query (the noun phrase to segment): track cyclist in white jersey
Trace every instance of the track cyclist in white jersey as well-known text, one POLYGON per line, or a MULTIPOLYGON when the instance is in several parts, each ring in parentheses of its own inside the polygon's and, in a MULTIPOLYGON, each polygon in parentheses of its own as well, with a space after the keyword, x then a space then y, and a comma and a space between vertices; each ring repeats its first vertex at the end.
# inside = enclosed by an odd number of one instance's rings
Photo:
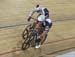
POLYGON ((29 22, 30 20, 31 19, 33 14, 36 12, 40 15, 37 16, 37 19, 34 24, 39 24, 36 26, 37 29, 39 29, 39 26, 38 25, 41 25, 41 23, 44 28, 44 30, 42 34, 40 35, 38 40, 39 42, 35 47, 36 48, 40 48, 41 44, 40 44, 40 40, 41 42, 43 38, 44 39, 47 34, 48 34, 49 30, 52 26, 52 22, 50 18, 49 17, 49 13, 48 9, 43 7, 39 5, 36 5, 35 9, 34 10, 30 12, 28 19, 29 22))

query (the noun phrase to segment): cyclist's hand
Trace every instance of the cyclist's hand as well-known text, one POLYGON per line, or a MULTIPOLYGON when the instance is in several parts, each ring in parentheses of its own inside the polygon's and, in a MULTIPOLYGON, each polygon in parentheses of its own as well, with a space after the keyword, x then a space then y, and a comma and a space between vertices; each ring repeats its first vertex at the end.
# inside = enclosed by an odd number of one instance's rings
POLYGON ((26 21, 30 21, 31 17, 32 16, 28 17, 28 20, 26 21))

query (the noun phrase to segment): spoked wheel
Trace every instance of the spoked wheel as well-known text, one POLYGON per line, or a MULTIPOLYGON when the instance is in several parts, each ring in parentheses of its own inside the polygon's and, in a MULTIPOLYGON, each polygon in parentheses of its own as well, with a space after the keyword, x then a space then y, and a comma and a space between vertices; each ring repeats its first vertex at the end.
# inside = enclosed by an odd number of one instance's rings
POLYGON ((24 39, 26 39, 28 36, 28 30, 26 28, 23 32, 22 37, 24 39))
POLYGON ((24 39, 28 38, 28 32, 29 34, 28 30, 31 26, 32 25, 28 25, 24 30, 22 34, 22 38, 24 39))
POLYGON ((22 45, 22 50, 25 50, 29 48, 30 46, 29 41, 27 42, 24 41, 22 45))
POLYGON ((35 44, 37 39, 37 35, 35 34, 33 35, 31 35, 31 39, 30 43, 31 47, 33 47, 37 44, 35 44))
POLYGON ((34 36, 30 36, 30 38, 28 38, 23 42, 22 46, 22 50, 25 50, 29 48, 30 46, 33 47, 35 46, 35 43, 34 36))
POLYGON ((33 29, 30 34, 29 33, 28 38, 25 38, 27 39, 23 42, 22 46, 22 50, 25 50, 29 48, 30 46, 33 47, 35 46, 35 40, 37 39, 37 35, 33 29))
POLYGON ((28 37, 24 39, 24 41, 22 45, 22 50, 25 50, 29 48, 31 43, 31 36, 30 35, 32 34, 28 35, 28 37))

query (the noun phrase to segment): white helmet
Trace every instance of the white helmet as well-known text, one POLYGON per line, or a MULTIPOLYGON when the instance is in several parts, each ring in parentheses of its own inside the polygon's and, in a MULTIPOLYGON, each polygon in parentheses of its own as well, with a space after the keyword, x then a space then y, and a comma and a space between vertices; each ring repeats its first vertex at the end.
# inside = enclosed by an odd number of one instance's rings
POLYGON ((40 15, 38 18, 38 21, 43 21, 41 22, 45 21, 45 16, 44 15, 40 15))

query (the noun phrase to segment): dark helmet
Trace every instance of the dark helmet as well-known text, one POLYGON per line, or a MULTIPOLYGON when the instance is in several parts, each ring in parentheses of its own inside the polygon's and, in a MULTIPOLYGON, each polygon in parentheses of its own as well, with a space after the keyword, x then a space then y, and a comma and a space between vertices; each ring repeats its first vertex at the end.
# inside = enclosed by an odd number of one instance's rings
POLYGON ((39 3, 38 5, 37 3, 36 8, 39 7, 39 3))

